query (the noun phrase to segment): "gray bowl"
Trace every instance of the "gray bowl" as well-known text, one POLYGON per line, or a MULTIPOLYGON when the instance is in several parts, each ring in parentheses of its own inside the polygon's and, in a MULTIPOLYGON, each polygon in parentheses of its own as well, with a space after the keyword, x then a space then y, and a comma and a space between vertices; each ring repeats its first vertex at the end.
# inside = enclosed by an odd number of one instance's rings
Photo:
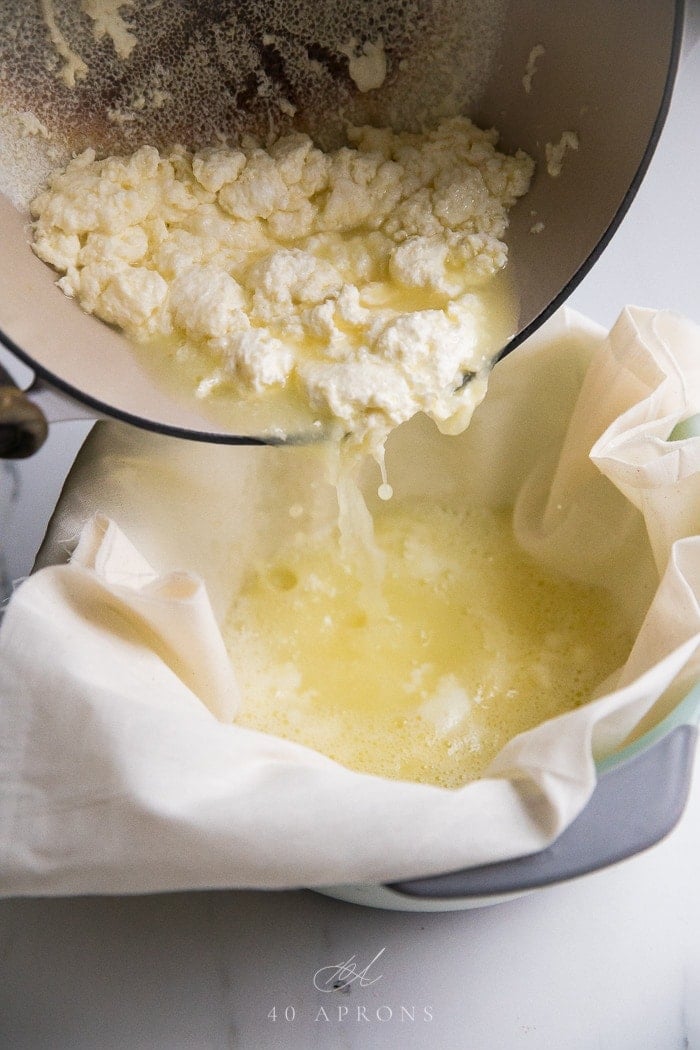
POLYGON ((442 874, 406 880, 387 885, 354 885, 327 887, 318 892, 350 902, 383 909, 428 912, 463 910, 497 904, 536 890, 595 872, 630 858, 657 844, 673 830, 683 814, 690 789, 700 715, 700 685, 696 685, 682 702, 660 724, 632 744, 597 765, 597 783, 589 801, 580 814, 549 847, 532 855, 442 874))

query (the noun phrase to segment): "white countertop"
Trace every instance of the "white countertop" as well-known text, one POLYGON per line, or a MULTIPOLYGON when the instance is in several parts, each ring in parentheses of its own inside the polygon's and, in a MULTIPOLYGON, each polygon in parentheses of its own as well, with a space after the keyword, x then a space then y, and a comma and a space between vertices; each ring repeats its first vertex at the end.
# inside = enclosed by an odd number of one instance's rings
MULTIPOLYGON (((671 835, 652 850, 606 871, 479 911, 428 915, 372 911, 309 893, 220 892, 129 898, 7 901, 0 904, 0 1047, 15 1050, 262 1050, 269 1048, 435 1048, 443 1050, 686 1050, 700 1046, 700 775, 697 771, 686 812, 671 835), (314 987, 313 976, 322 967, 339 965, 352 957, 376 981, 325 994, 314 987)), ((700 322, 700 208, 696 207, 700 149, 700 46, 684 55, 667 125, 643 186, 610 246, 571 299, 571 304, 607 326, 625 303, 676 309, 700 322)), ((26 519, 21 542, 6 551, 13 577, 27 571, 32 544, 38 540, 65 467, 85 428, 57 431, 45 451, 21 469, 22 494, 17 512, 26 519)))

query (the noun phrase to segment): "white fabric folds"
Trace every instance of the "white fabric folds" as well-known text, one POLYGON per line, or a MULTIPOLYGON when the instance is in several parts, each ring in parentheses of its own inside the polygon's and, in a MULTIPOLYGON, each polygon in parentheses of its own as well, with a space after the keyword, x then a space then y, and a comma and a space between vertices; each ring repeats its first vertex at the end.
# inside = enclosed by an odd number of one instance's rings
POLYGON ((609 334, 571 311, 561 311, 531 339, 495 367, 487 396, 468 431, 459 438, 441 436, 426 420, 416 420, 393 435, 388 452, 389 477, 397 493, 412 491, 514 507, 514 527, 521 545, 571 578, 605 584, 619 594, 638 638, 626 663, 590 703, 512 740, 495 759, 484 778, 453 791, 356 774, 305 748, 236 726, 238 699, 219 625, 249 558, 275 548, 296 525, 288 509, 302 499, 320 517, 334 514, 334 492, 325 480, 321 448, 231 448, 170 439, 113 423, 98 424, 80 454, 60 500, 33 575, 16 589, 0 630, 0 895, 145 892, 208 887, 272 888, 386 881, 447 871, 533 852, 553 840, 584 806, 595 784, 595 762, 665 716, 700 676, 700 437, 669 441, 675 425, 700 411, 700 329, 672 314, 628 307, 609 334))

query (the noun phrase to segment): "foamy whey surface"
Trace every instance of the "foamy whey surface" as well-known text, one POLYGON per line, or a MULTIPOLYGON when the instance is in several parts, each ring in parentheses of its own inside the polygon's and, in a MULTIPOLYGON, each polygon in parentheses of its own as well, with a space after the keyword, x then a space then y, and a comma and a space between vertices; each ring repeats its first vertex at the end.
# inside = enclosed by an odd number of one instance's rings
POLYGON ((510 738, 587 701, 599 683, 624 661, 632 640, 613 600, 601 589, 581 586, 547 572, 517 547, 508 515, 472 508, 458 512, 425 500, 393 501, 378 508, 374 518, 375 539, 381 562, 379 588, 367 587, 367 565, 342 555, 336 532, 313 537, 300 532, 297 542, 254 570, 232 604, 224 632, 244 699, 238 723, 305 744, 358 771, 454 788, 479 775, 510 738))

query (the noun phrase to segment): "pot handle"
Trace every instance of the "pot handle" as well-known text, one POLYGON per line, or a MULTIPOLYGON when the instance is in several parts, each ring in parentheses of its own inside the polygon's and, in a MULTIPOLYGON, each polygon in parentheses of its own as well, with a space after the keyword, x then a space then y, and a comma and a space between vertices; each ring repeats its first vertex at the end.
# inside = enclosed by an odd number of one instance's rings
POLYGON ((94 421, 105 417, 101 413, 35 376, 27 390, 22 390, 0 362, 0 459, 16 459, 29 457, 40 449, 48 434, 48 424, 80 420, 94 421))
POLYGON ((602 766, 596 786, 587 805, 579 815, 550 846, 535 854, 436 876, 395 882, 386 887, 393 893, 425 902, 427 898, 455 902, 459 899, 498 897, 521 893, 586 874, 623 860, 656 844, 674 828, 683 813, 689 792, 697 733, 695 723, 700 703, 700 685, 696 688, 661 725, 602 766))
POLYGON ((30 400, 0 364, 0 459, 17 459, 26 458, 34 454, 44 443, 48 434, 48 426, 46 418, 40 407, 30 400))

